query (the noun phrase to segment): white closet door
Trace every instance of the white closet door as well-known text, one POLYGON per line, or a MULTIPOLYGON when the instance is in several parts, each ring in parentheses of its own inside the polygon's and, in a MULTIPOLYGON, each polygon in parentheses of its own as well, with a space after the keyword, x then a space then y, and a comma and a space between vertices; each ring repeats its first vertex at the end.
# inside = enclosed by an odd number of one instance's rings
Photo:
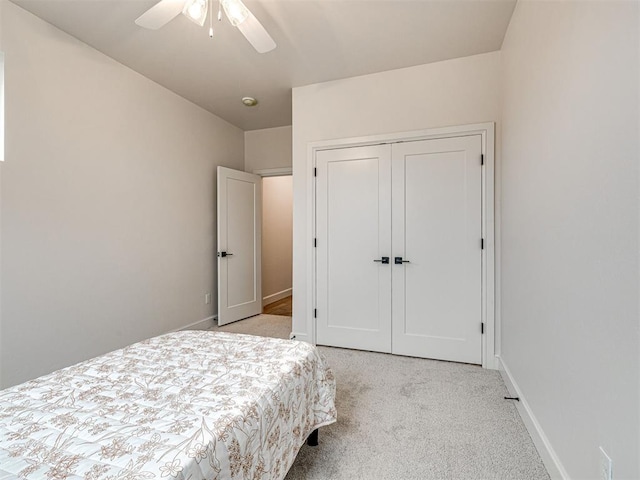
POLYGON ((218 324, 222 325, 262 313, 261 275, 261 178, 256 175, 219 166, 217 170, 218 262, 218 324))
POLYGON ((389 145, 380 145, 317 152, 316 206, 317 224, 317 344, 387 352, 391 351, 391 264, 376 260, 391 256, 391 149, 389 145))
POLYGON ((410 263, 393 264, 393 353, 412 356, 481 364, 481 136, 463 137, 393 144, 393 257, 399 257, 410 263))

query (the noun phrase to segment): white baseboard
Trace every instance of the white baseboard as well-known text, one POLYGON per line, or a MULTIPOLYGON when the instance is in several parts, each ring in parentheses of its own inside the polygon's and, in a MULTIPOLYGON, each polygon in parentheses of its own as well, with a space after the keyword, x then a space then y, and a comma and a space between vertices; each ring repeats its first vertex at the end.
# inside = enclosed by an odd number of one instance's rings
POLYGON ((571 480, 538 421, 510 372, 504 361, 500 356, 496 356, 499 370, 506 385, 511 395, 518 397, 520 401, 513 401, 534 443, 549 474, 551 479, 566 480, 571 480))
POLYGON ((262 301, 262 306, 264 306, 282 299, 292 295, 292 288, 289 288, 271 295, 265 296, 262 301))
POLYGON ((204 330, 214 326, 217 320, 217 314, 209 317, 175 329, 169 333, 180 331, 187 330, 204 330))

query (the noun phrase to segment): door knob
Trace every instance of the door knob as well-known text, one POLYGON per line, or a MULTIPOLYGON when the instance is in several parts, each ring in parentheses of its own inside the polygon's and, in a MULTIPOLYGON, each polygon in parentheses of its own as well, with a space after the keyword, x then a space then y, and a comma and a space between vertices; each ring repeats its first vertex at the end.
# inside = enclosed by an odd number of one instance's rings
POLYGON ((401 257, 394 257, 394 263, 398 265, 398 264, 400 265, 404 263, 409 263, 411 262, 407 260, 403 260, 403 258, 401 257))
POLYGON ((233 254, 232 253, 228 253, 224 251, 220 252, 218 252, 217 255, 218 257, 222 257, 233 256, 233 254))
POLYGON ((389 264, 389 257, 381 257, 381 259, 375 259, 374 262, 379 262, 383 264, 389 264))

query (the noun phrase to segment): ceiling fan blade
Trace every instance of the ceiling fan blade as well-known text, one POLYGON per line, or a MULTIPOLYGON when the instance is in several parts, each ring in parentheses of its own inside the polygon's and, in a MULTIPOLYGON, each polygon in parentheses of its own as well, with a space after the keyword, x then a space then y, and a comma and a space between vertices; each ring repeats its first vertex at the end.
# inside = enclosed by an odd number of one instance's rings
POLYGON ((276 48, 276 43, 262 25, 250 11, 247 17, 242 23, 237 25, 237 27, 249 42, 256 50, 259 53, 266 53, 276 48))
POLYGON ((185 3, 185 0, 160 0, 158 3, 148 10, 135 20, 136 24, 144 28, 155 30, 159 29, 181 13, 185 3))

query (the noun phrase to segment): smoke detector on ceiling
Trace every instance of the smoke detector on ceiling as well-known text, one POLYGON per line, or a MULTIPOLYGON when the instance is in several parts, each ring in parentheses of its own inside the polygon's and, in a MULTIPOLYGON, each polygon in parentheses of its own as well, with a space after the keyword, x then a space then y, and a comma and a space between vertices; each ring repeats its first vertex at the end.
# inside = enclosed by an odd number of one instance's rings
POLYGON ((253 97, 243 97, 242 100, 242 102, 245 106, 252 107, 258 104, 258 100, 253 97))

